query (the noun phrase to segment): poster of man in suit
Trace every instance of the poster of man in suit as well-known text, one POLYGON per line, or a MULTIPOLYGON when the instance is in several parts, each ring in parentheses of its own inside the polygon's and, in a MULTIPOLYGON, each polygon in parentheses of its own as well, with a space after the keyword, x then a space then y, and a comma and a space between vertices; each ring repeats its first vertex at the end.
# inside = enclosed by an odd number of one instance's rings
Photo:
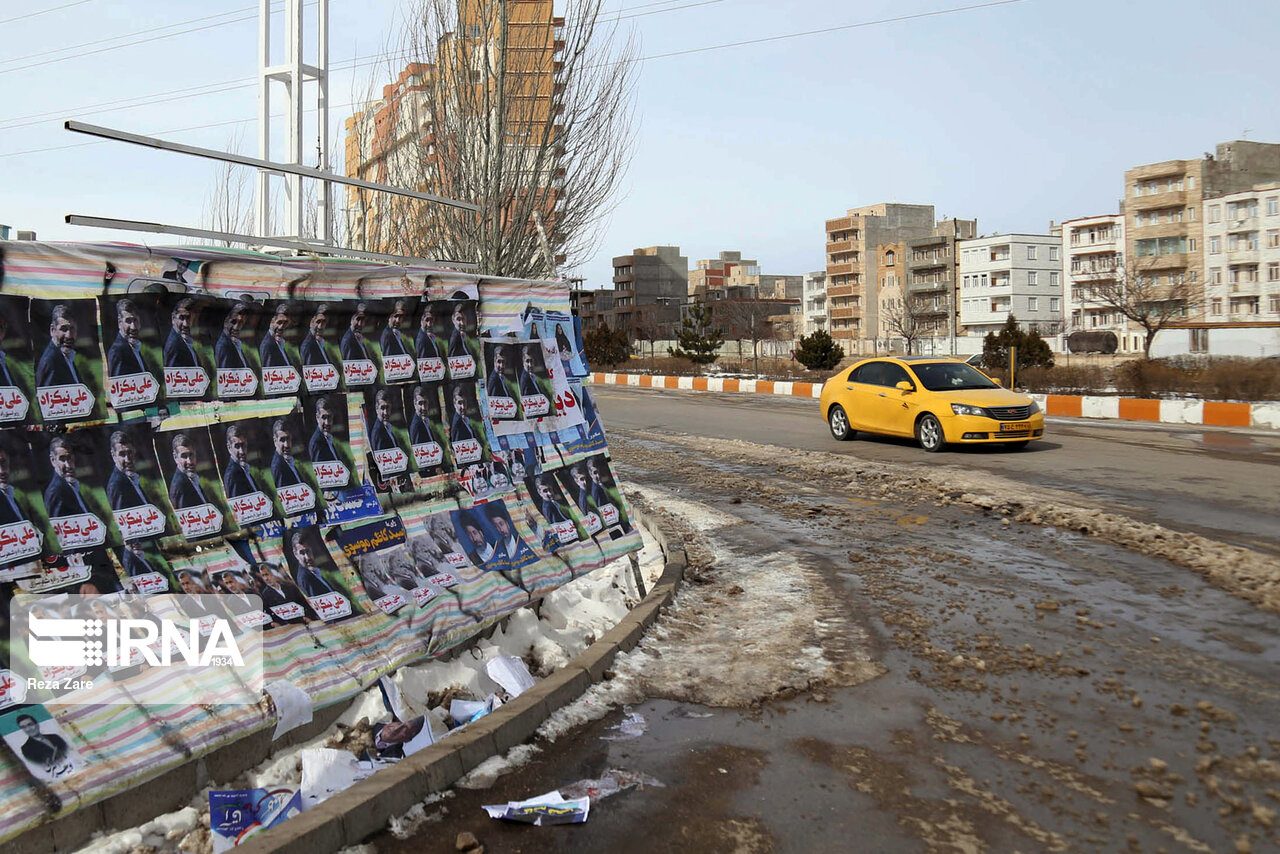
POLYGON ((486 373, 485 385, 486 413, 491 420, 515 420, 523 417, 519 404, 517 367, 515 359, 516 346, 503 341, 484 341, 486 373))
POLYGON ((164 330, 165 338, 162 350, 164 381, 164 395, 167 400, 213 400, 216 389, 212 380, 214 360, 212 350, 207 341, 198 332, 208 321, 202 316, 210 307, 208 302, 194 297, 170 293, 161 296, 161 307, 156 316, 167 322, 164 330))
POLYGON ((30 303, 31 333, 38 352, 35 375, 36 397, 40 415, 46 423, 103 420, 106 412, 101 352, 99 348, 97 303, 92 299, 72 299, 50 300, 32 299, 30 303))
POLYGON ((419 311, 417 329, 414 341, 414 349, 420 381, 441 381, 446 377, 445 359, 447 352, 447 337, 441 337, 446 327, 446 319, 436 315, 436 307, 445 303, 421 301, 419 311))
POLYGON ((540 538, 544 546, 553 551, 564 545, 579 541, 585 534, 571 516, 567 501, 553 472, 545 472, 526 479, 525 484, 540 518, 538 526, 540 538))
POLYGON ((469 379, 478 376, 482 350, 478 334, 477 305, 475 294, 465 289, 458 289, 450 299, 435 307, 435 315, 445 319, 447 325, 442 331, 448 342, 446 357, 448 376, 451 380, 469 379))
POLYGON ((85 766, 85 760, 74 748, 66 734, 43 706, 33 705, 10 711, 0 716, 0 734, 36 779, 46 783, 52 783, 69 778, 85 766))
POLYGON ((121 548, 114 551, 123 572, 126 582, 126 587, 134 592, 145 595, 182 592, 174 570, 159 546, 159 540, 133 540, 128 542, 121 548))
POLYGON ((407 411, 411 412, 409 428, 409 441, 417 473, 423 477, 434 477, 454 469, 449 448, 448 434, 444 425, 440 383, 428 382, 410 386, 405 391, 407 411))
POLYGON ((283 548, 293 581, 306 597, 309 605, 322 620, 329 623, 365 612, 353 594, 356 586, 349 574, 336 565, 320 533, 320 528, 315 526, 286 529, 283 539, 283 548))
POLYGON ((346 387, 343 380, 342 359, 334 331, 340 318, 333 303, 316 303, 307 317, 307 331, 299 347, 305 390, 311 393, 336 391, 346 387))
POLYGON ((309 317, 304 317, 308 305, 291 301, 280 300, 267 303, 262 313, 265 323, 258 346, 258 358, 261 370, 262 388, 264 397, 293 396, 302 388, 302 373, 300 351, 300 331, 305 330, 309 317))
POLYGON ((166 490, 159 466, 153 452, 153 433, 147 422, 140 421, 125 425, 116 425, 103 429, 108 439, 95 449, 100 457, 100 466, 107 469, 106 494, 114 520, 124 542, 165 535, 167 529, 164 496, 166 490))
POLYGON ((397 298, 385 301, 379 306, 380 312, 376 317, 382 322, 379 343, 382 383, 388 384, 414 381, 417 371, 413 340, 405 329, 406 324, 416 313, 418 300, 414 298, 397 298))
POLYGON ((306 396, 302 400, 302 413, 305 423, 304 429, 307 436, 307 454, 318 485, 323 490, 347 489, 356 485, 356 469, 349 441, 347 398, 342 394, 306 396))
POLYGON ((481 414, 477 391, 477 383, 473 381, 447 382, 444 387, 444 395, 447 406, 450 449, 456 466, 460 471, 465 465, 478 464, 487 461, 489 454, 487 435, 481 414))
POLYGON ((345 386, 350 389, 376 385, 381 378, 379 346, 369 337, 369 331, 376 322, 372 303, 364 301, 338 304, 337 309, 331 312, 337 319, 337 326, 342 330, 339 347, 345 386))
POLYGON ((32 349, 33 338, 28 321, 29 300, 25 297, 0 294, 0 427, 34 423, 36 416, 34 372, 35 364, 32 349))
MULTIPOLYGON (((48 522, 43 500, 42 488, 38 483, 32 450, 25 431, 0 430, 0 569, 29 564, 57 546, 47 541, 48 522)), ((16 576, 6 572, 6 579, 16 576)), ((31 563, 31 572, 36 570, 31 563)))
POLYGON ((113 295, 98 297, 102 342, 106 350, 108 400, 117 411, 125 411, 159 403, 163 398, 162 366, 163 360, 161 334, 156 315, 159 295, 143 293, 126 296, 113 295))
POLYGON ((212 300, 201 316, 210 323, 204 328, 205 338, 214 340, 217 398, 224 400, 250 399, 260 396, 260 369, 258 349, 255 343, 259 338, 259 328, 264 325, 260 305, 247 301, 218 300, 212 300))
POLYGON ((295 413, 269 419, 270 454, 269 473, 274 483, 282 514, 287 518, 320 509, 319 496, 320 488, 314 474, 311 462, 307 455, 307 447, 302 418, 295 413))
POLYGON ((269 463, 271 452, 266 431, 270 424, 264 419, 244 419, 234 422, 217 424, 211 428, 213 447, 222 476, 223 491, 230 509, 238 525, 244 526, 282 517, 282 512, 276 503, 277 488, 270 471, 269 463))
POLYGON ((210 434, 202 427, 155 433, 154 445, 165 481, 168 485, 167 495, 171 511, 172 526, 188 541, 229 533, 239 529, 225 501, 210 434))
POLYGON ((108 545, 118 545, 122 542, 106 492, 111 464, 99 451, 109 443, 107 427, 97 427, 56 434, 31 434, 37 484, 41 486, 52 539, 49 547, 65 552, 78 551, 108 545))
POLYGON ((539 418, 551 414, 553 395, 551 379, 545 362, 544 349, 540 340, 520 341, 516 346, 519 353, 518 380, 518 391, 524 419, 539 418))
POLYGON ((394 388, 382 387, 367 389, 364 394, 364 415, 365 433, 371 470, 377 474, 379 480, 409 473, 412 459, 408 450, 410 446, 402 392, 394 388))

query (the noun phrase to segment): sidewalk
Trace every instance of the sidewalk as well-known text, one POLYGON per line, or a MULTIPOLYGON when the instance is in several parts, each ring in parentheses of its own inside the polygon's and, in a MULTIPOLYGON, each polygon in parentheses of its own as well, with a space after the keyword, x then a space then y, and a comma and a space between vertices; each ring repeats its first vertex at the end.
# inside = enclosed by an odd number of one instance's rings
MULTIPOLYGON (((1233 402, 1190 400, 1168 400, 1095 396, 1031 394, 1048 416, 1075 417, 1159 423, 1280 430, 1280 402, 1233 402)), ((600 384, 678 390, 760 394, 817 399, 821 396, 822 383, 728 379, 712 377, 683 377, 604 373, 593 373, 592 381, 600 384)))

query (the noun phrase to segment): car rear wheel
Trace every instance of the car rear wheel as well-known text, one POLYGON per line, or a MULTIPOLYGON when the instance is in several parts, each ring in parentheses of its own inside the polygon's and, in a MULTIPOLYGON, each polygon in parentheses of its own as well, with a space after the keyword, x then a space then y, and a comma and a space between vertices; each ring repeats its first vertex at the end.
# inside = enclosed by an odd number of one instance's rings
POLYGON ((927 413, 918 420, 916 427, 916 438, 922 448, 927 452, 937 452, 942 450, 946 444, 945 434, 939 421, 934 415, 927 413))
POLYGON ((834 405, 829 412, 828 421, 831 434, 836 441, 846 441, 853 438, 855 432, 851 427, 845 410, 839 405, 834 405))

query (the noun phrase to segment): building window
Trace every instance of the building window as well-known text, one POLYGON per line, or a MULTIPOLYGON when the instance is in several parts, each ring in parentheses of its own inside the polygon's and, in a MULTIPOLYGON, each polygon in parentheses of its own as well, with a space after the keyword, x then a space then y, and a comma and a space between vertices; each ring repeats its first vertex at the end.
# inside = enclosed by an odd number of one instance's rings
POLYGON ((1196 208, 1192 206, 1187 208, 1187 218, 1191 221, 1195 221, 1197 217, 1196 212, 1196 208))
POLYGON ((1222 269, 1216 267, 1209 270, 1210 282, 1211 284, 1218 285, 1222 284, 1222 269))
POLYGON ((1055 314, 1060 312, 1061 308, 1060 303, 1060 298, 1050 298, 1050 311, 1055 314))
POLYGON ((1027 254, 1026 256, 1028 260, 1035 260, 1037 247, 1033 245, 1029 245, 1027 248, 1027 254))
POLYGON ((1028 300, 1028 311, 1038 311, 1038 297, 1030 297, 1028 300))
POLYGON ((1211 315, 1222 315, 1222 302, 1221 298, 1216 298, 1211 300, 1211 315))
POLYGON ((1049 261, 1058 261, 1060 257, 1059 254, 1059 247, 1051 246, 1049 249, 1049 261))
POLYGON ((1187 249, 1190 253, 1196 251, 1196 242, 1195 238, 1188 238, 1187 243, 1187 249))
POLYGON ((1051 271, 1049 275, 1049 283, 1051 287, 1060 287, 1060 273, 1056 271, 1051 271))
POLYGON ((1195 189, 1196 185, 1196 179, 1194 175, 1189 175, 1186 179, 1186 183, 1187 189, 1195 189))
POLYGON ((896 254, 891 250, 884 255, 885 261, 885 266, 894 266, 896 261, 896 254))
POLYGON ((1280 281, 1280 262, 1272 262, 1268 264, 1268 269, 1267 280, 1270 282, 1275 282, 1280 281))
POLYGON ((1275 216, 1280 213, 1280 197, 1272 196, 1274 197, 1267 197, 1265 201, 1266 216, 1275 216))
POLYGON ((1269 296, 1269 312, 1273 314, 1280 314, 1280 294, 1273 294, 1269 296))
POLYGON ((1037 271, 1028 271, 1027 276, 1027 284, 1030 286, 1034 286, 1038 284, 1038 275, 1037 271))
POLYGON ((1221 252, 1221 239, 1217 236, 1211 236, 1209 239, 1209 254, 1217 254, 1221 252))
POLYGON ((1266 234, 1267 238, 1267 248, 1280 248, 1280 229, 1269 229, 1266 234))
POLYGON ((1209 222, 1214 223, 1220 222, 1221 218, 1221 210, 1220 205, 1210 205, 1208 209, 1209 222))
POLYGON ((1194 328, 1190 330, 1190 351, 1193 353, 1207 353, 1209 349, 1209 330, 1205 328, 1194 328))

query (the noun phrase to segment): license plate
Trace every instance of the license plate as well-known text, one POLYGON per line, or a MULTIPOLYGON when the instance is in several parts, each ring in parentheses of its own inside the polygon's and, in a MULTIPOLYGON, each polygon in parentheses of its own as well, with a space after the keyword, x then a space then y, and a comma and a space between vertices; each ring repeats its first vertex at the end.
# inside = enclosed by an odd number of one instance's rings
POLYGON ((1031 426, 1029 422, 1013 422, 1009 423, 1001 423, 1000 428, 1001 432, 1025 432, 1030 430, 1031 426))

